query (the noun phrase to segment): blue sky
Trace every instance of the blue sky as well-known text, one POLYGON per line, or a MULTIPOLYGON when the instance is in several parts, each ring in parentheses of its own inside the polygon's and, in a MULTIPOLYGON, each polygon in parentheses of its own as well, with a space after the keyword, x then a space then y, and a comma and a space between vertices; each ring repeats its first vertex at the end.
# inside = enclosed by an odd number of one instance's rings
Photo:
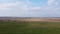
POLYGON ((60 17, 60 3, 59 5, 60 1, 60 0, 0 0, 0 16, 3 17, 60 17))

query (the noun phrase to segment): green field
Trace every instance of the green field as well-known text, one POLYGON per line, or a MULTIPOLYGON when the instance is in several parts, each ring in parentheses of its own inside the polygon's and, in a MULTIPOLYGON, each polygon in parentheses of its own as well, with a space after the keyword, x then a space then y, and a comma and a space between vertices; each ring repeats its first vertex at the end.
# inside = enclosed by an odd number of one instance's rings
POLYGON ((60 34, 60 23, 58 22, 14 22, 16 21, 12 22, 5 22, 1 21, 0 24, 0 34, 60 34))

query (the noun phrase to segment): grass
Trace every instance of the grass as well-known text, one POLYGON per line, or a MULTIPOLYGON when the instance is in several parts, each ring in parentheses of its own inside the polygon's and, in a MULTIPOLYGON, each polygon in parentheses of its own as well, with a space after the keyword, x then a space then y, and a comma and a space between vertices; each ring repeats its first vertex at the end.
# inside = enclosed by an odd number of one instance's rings
POLYGON ((0 21, 0 34, 60 34, 60 23, 58 22, 6 22, 0 21))

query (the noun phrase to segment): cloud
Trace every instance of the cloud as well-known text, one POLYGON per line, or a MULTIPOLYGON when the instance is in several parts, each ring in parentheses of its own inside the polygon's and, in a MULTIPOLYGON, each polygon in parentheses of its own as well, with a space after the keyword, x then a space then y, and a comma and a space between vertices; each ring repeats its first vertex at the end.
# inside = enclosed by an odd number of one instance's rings
POLYGON ((16 1, 16 11, 17 11, 23 12, 24 10, 24 12, 29 10, 29 5, 31 4, 29 0, 25 0, 27 1, 16 1))
POLYGON ((31 10, 41 10, 41 7, 32 7, 31 10))
POLYGON ((55 0, 48 0, 48 5, 50 6, 54 6, 58 5, 58 2, 55 0))
POLYGON ((25 11, 36 10, 40 10, 42 8, 37 6, 32 7, 28 5, 31 5, 31 2, 28 0, 24 1, 26 2, 21 2, 17 1, 17 5, 19 5, 17 9, 19 9, 21 11, 25 11))
POLYGON ((31 4, 32 3, 28 0, 26 0, 27 4, 31 4))
POLYGON ((0 9, 7 9, 11 8, 16 7, 16 3, 12 2, 8 3, 0 3, 0 9))
MULTIPOLYGON (((28 16, 26 17, 30 16, 34 16, 37 17, 42 16, 55 15, 53 14, 57 15, 56 14, 58 15, 60 10, 60 7, 57 6, 58 4, 56 0, 48 0, 48 6, 46 7, 47 6, 41 7, 40 5, 38 6, 33 5, 32 7, 32 5, 33 3, 28 0, 22 1, 15 0, 17 1, 13 2, 10 2, 0 3, 0 15, 9 16, 28 16), (1 11, 1 9, 2 9, 2 10, 1 11)), ((4 1, 5 1, 6 0, 4 0, 4 1)), ((39 3, 38 2, 38 4, 39 4, 39 3)), ((37 5, 37 4, 36 3, 36 5, 37 5)))
POLYGON ((59 14, 60 8, 58 5, 58 4, 57 0, 48 0, 48 6, 40 7, 42 6, 32 6, 34 7, 30 6, 29 5, 33 4, 29 1, 28 1, 20 3, 20 5, 18 9, 20 9, 16 11, 20 11, 20 14, 23 15, 36 16, 34 17, 39 16, 44 16, 48 17, 46 16, 52 17, 56 15, 59 15, 60 13, 59 14))

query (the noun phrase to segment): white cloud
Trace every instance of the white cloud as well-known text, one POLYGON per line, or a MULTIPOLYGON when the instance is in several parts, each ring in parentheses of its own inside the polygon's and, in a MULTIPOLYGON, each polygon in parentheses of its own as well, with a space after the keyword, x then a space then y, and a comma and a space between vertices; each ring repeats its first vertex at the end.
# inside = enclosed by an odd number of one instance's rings
POLYGON ((31 10, 41 10, 41 7, 32 7, 31 10))
POLYGON ((56 0, 48 0, 48 5, 50 6, 46 7, 41 7, 39 6, 40 7, 36 6, 31 7, 30 4, 31 6, 31 2, 29 0, 23 1, 18 1, 16 0, 16 2, 3 3, 0 3, 0 10, 1 11, 0 14, 0 15, 4 15, 2 14, 6 15, 10 16, 8 15, 12 15, 15 16, 13 15, 18 16, 23 16, 21 15, 27 16, 25 15, 31 16, 29 15, 35 16, 33 15, 38 16, 40 16, 41 13, 42 17, 44 14, 44 16, 49 14, 53 14, 51 15, 58 13, 56 12, 60 10, 59 6, 58 8, 57 6, 58 4, 56 0), (5 10, 7 9, 12 9, 10 10, 5 10), (2 11, 1 9, 3 9, 2 11), (16 13, 17 13, 17 14, 16 15, 16 13))
POLYGON ((11 8, 16 7, 16 3, 12 2, 10 3, 0 3, 0 9, 7 9, 11 8))
POLYGON ((32 3, 28 0, 26 0, 27 4, 31 4, 32 3))
POLYGON ((19 9, 21 12, 21 10, 25 11, 29 10, 28 6, 32 3, 29 2, 29 0, 24 1, 26 2, 18 1, 16 1, 16 5, 18 6, 15 7, 19 7, 16 9, 19 9))
POLYGON ((21 12, 21 10, 25 11, 34 10, 40 10, 42 8, 37 6, 34 7, 28 6, 32 3, 28 0, 25 1, 27 2, 18 2, 17 0, 17 4, 20 6, 17 7, 20 7, 16 9, 19 9, 21 12))
POLYGON ((18 9, 21 11, 21 10, 26 11, 32 10, 33 11, 37 10, 37 11, 41 10, 44 11, 45 10, 49 12, 50 11, 55 11, 56 10, 57 12, 58 9, 57 4, 58 4, 56 0, 48 0, 48 5, 50 6, 46 7, 37 7, 39 6, 31 7, 31 9, 29 5, 32 3, 28 0, 25 1, 27 2, 16 2, 21 5, 18 9))
POLYGON ((48 5, 50 6, 54 6, 58 5, 58 4, 57 0, 48 0, 48 5))

